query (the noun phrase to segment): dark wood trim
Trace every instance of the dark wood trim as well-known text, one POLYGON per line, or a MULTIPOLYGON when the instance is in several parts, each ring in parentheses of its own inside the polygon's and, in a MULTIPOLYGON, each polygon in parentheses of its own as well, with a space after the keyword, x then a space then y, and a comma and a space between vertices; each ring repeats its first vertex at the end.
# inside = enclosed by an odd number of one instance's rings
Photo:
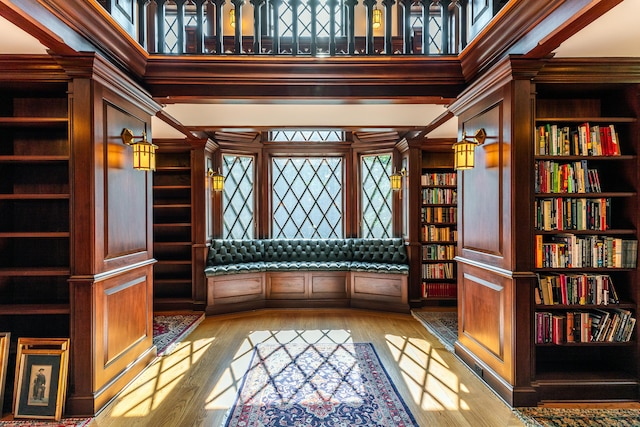
POLYGON ((459 62, 454 58, 395 57, 391 60, 387 57, 342 58, 338 57, 325 58, 320 62, 317 58, 289 57, 240 56, 232 57, 179 57, 150 57, 144 81, 155 98, 166 98, 166 102, 173 102, 214 97, 218 99, 247 97, 253 99, 286 98, 338 98, 347 100, 361 98, 389 99, 404 98, 433 100, 438 97, 453 98, 463 89, 464 81, 459 62), (174 98, 177 93, 181 93, 181 98, 174 98))

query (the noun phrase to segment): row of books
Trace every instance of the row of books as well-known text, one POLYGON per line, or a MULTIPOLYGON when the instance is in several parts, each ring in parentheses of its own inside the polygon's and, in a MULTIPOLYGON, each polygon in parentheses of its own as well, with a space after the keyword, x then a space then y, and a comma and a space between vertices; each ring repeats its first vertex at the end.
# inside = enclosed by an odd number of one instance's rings
POLYGON ((449 226, 443 227, 432 225, 424 225, 421 231, 422 237, 421 235, 422 241, 432 242, 436 242, 457 241, 457 230, 449 226))
POLYGON ((423 206, 421 209, 421 216, 423 222, 457 222, 457 207, 433 207, 423 206))
POLYGON ((542 344, 551 343, 560 345, 565 343, 614 342, 627 342, 631 339, 636 322, 631 311, 622 309, 595 309, 587 311, 570 311, 563 314, 548 312, 536 312, 536 344, 542 344))
POLYGON ((567 305, 598 305, 619 304, 619 298, 614 286, 612 279, 609 275, 595 274, 568 274, 560 273, 558 274, 539 274, 535 297, 536 304, 552 305, 556 304, 567 305))
POLYGON ((422 260, 450 260, 454 258, 456 254, 456 245, 450 245, 430 244, 428 245, 423 245, 422 250, 422 260))
POLYGON ((422 188, 422 198, 423 204, 457 204, 457 190, 453 189, 445 188, 422 188))
POLYGON ((454 279, 454 263, 452 262, 450 263, 442 263, 422 264, 422 275, 423 279, 454 279))
POLYGON ((434 185, 457 185, 457 173, 453 172, 454 173, 429 173, 421 175, 421 186, 434 185))
POLYGON ((536 193, 594 193, 601 192, 601 186, 598 171, 597 169, 589 168, 586 160, 562 163, 554 161, 536 161, 534 165, 535 181, 535 189, 536 193))
POLYGON ((611 198, 556 198, 535 199, 535 228, 542 231, 563 230, 593 230, 604 231, 611 228, 610 222, 611 214, 611 198))
POLYGON ((617 156, 621 155, 619 143, 619 136, 613 124, 605 125, 590 125, 587 121, 574 127, 557 125, 552 123, 539 125, 536 130, 536 136, 538 151, 538 155, 568 155, 591 156, 617 156))
POLYGON ((542 235, 536 235, 536 243, 535 262, 537 268, 636 268, 637 262, 637 239, 625 239, 609 236, 596 236, 592 235, 578 236, 571 234, 551 235, 551 241, 545 242, 542 235))
POLYGON ((422 294, 423 298, 453 297, 454 299, 457 295, 457 287, 456 283, 452 282, 422 282, 422 294))

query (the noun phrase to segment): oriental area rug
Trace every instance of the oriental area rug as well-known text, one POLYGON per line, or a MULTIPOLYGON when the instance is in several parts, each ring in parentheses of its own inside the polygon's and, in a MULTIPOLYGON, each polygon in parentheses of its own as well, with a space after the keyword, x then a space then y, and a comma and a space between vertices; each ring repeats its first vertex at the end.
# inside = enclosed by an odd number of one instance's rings
POLYGON ((636 409, 616 409, 568 408, 533 407, 531 408, 518 408, 514 409, 515 414, 522 420, 527 427, 627 427, 636 427, 640 426, 640 410, 636 409))
POLYGON ((59 421, 49 421, 27 420, 4 420, 0 421, 0 427, 83 427, 88 426, 93 418, 65 418, 59 421))
POLYGON ((156 315, 153 320, 153 342, 157 349, 157 356, 163 356, 170 354, 185 337, 194 330, 205 317, 204 313, 189 313, 187 314, 178 314, 156 315))
POLYGON ((454 344, 457 339, 458 329, 458 320, 457 311, 435 311, 413 310, 412 313, 413 317, 420 321, 427 330, 437 338, 448 351, 453 352, 454 350, 454 344))
POLYGON ((325 344, 290 343, 286 344, 259 344, 254 350, 252 360, 243 380, 234 404, 227 415, 225 427, 246 427, 269 426, 292 427, 356 426, 379 427, 417 427, 415 420, 384 369, 374 348, 371 343, 325 344))

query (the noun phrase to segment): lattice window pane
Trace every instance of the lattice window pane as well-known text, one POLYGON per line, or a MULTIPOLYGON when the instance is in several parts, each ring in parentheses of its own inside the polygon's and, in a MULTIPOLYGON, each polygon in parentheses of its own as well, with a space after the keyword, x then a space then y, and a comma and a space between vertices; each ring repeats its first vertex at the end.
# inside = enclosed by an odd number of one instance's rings
POLYGON ((392 192, 390 184, 390 176, 392 173, 392 158, 391 154, 380 154, 382 155, 362 156, 361 160, 362 198, 362 222, 361 237, 368 238, 388 238, 392 236, 392 192))
POLYGON ((343 233, 342 158, 327 157, 309 158, 273 158, 272 163, 272 238, 343 238, 343 233))
POLYGON ((223 158, 223 170, 222 172, 225 177, 225 183, 223 193, 223 238, 244 239, 255 238, 254 205, 254 158, 249 156, 237 156, 225 155, 223 158))
POLYGON ((341 142, 346 140, 345 133, 346 132, 337 130, 276 130, 269 133, 269 140, 273 142, 341 142))

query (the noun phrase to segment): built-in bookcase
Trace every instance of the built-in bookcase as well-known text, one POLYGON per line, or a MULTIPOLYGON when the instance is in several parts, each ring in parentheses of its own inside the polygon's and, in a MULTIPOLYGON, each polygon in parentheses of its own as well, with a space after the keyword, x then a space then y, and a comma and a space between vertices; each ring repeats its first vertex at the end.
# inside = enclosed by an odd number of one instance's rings
POLYGON ((455 301, 457 296, 455 255, 457 244, 457 174, 452 168, 424 168, 421 177, 421 231, 422 253, 421 259, 422 297, 424 301, 455 301))
POLYGON ((190 307, 193 301, 192 258, 192 203, 191 154, 189 148, 178 149, 160 144, 157 154, 157 167, 153 179, 154 244, 154 256, 158 261, 154 267, 154 304, 157 309, 165 309, 190 307))
POLYGON ((622 90, 610 87, 596 88, 586 95, 583 87, 573 93, 570 86, 563 88, 542 85, 538 88, 534 134, 534 171, 535 187, 533 201, 533 263, 538 279, 532 300, 534 304, 531 339, 534 370, 533 378, 540 392, 539 399, 567 399, 561 395, 571 388, 571 399, 595 398, 601 393, 609 398, 635 398, 637 394, 638 365, 637 312, 638 296, 637 251, 638 229, 638 135, 637 112, 622 90))
POLYGON ((70 262, 70 183, 69 178, 70 158, 68 104, 66 84, 43 83, 33 87, 0 89, 0 224, 0 320, 1 330, 11 331, 13 336, 68 337, 70 306, 69 288, 70 262))

